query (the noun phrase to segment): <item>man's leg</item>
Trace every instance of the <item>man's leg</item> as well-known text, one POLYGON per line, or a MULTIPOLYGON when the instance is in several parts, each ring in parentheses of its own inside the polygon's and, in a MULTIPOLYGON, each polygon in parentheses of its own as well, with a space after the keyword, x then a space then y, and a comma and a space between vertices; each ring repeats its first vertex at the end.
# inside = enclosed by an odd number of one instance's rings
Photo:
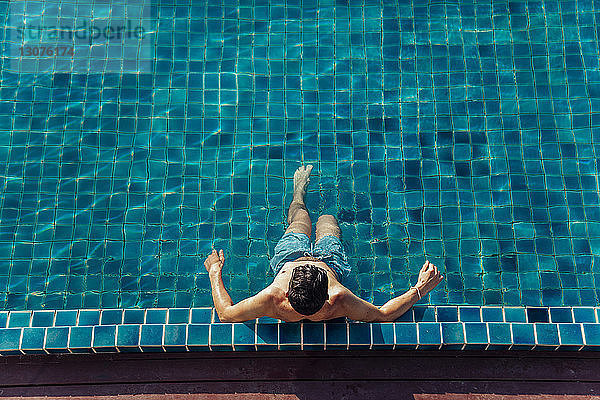
POLYGON ((294 188, 293 199, 289 208, 287 221, 289 225, 285 232, 286 233, 292 232, 295 233, 304 233, 310 238, 311 234, 312 224, 304 202, 304 198, 306 193, 306 188, 309 182, 309 177, 313 167, 312 165, 307 165, 306 167, 302 166, 297 169, 294 175, 294 188))
POLYGON ((286 262, 295 260, 310 251, 311 221, 304 202, 304 198, 309 180, 309 176, 312 169, 312 165, 298 168, 294 175, 294 191, 292 203, 290 204, 287 221, 289 225, 281 239, 278 242, 274 250, 274 254, 270 261, 271 268, 276 275, 286 262))
POLYGON ((318 219, 316 226, 316 236, 315 243, 317 243, 323 236, 331 235, 341 239, 341 231, 337 222, 336 218, 332 215, 321 215, 318 219))
POLYGON ((337 278, 341 281, 347 277, 351 270, 341 239, 341 231, 335 217, 331 215, 323 215, 318 218, 316 226, 316 237, 314 249, 315 255, 325 261, 329 267, 333 269, 337 274, 337 278))

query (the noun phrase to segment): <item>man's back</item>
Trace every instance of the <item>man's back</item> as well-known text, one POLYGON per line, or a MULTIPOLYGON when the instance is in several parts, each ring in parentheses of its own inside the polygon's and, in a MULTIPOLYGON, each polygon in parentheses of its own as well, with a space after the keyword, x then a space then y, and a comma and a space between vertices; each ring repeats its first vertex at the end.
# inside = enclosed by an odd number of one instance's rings
POLYGON ((289 322, 299 321, 303 319, 308 319, 312 321, 318 321, 336 318, 344 315, 344 311, 342 306, 342 302, 339 301, 344 294, 348 290, 338 281, 334 271, 321 261, 315 260, 310 257, 303 257, 294 261, 288 262, 283 266, 270 285, 265 289, 271 293, 273 305, 273 317, 289 322), (289 285, 293 270, 296 266, 311 264, 326 271, 328 279, 328 298, 323 306, 317 313, 307 316, 301 314, 294 310, 286 295, 289 285))

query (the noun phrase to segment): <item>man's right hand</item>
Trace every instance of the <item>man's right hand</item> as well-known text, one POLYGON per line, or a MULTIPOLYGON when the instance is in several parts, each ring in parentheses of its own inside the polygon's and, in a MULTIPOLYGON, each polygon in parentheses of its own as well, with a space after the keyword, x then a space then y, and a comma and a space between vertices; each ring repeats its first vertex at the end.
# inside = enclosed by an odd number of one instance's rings
POLYGON ((427 260, 420 271, 418 281, 415 286, 420 290, 422 296, 434 289, 441 281, 443 277, 438 270, 437 267, 428 261, 427 260))
POLYGON ((219 272, 222 270, 224 263, 224 253, 221 249, 218 254, 217 251, 213 249, 210 255, 206 259, 204 263, 206 269, 208 273, 215 272, 219 272))

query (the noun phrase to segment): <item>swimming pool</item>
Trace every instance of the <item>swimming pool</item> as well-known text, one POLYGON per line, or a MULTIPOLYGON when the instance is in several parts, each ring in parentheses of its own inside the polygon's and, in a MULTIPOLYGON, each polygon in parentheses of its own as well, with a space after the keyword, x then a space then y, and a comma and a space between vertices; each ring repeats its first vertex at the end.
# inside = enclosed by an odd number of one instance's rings
POLYGON ((45 65, 9 51, 16 44, 15 19, 35 19, 57 11, 54 4, 17 2, 1 3, 3 22, 0 104, 0 158, 3 162, 0 229, 0 310, 180 308, 211 307, 210 284, 202 263, 212 246, 226 250, 224 280, 235 302, 257 292, 269 283, 268 259, 282 234, 293 185, 293 172, 302 162, 315 164, 306 202, 314 222, 320 212, 337 215, 354 274, 348 286, 362 297, 379 305, 410 287, 426 257, 440 268, 447 279, 421 303, 440 305, 557 306, 599 306, 600 217, 597 156, 600 131, 600 82, 597 13, 595 1, 569 2, 547 1, 475 2, 365 2, 359 6, 337 1, 150 3, 152 54, 144 68, 111 72, 109 68, 45 65))

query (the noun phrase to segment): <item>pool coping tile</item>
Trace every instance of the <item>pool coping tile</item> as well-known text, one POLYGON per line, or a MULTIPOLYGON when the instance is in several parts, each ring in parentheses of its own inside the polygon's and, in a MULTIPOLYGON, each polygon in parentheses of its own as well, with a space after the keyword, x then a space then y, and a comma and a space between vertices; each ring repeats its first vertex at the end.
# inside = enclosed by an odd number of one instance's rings
POLYGON ((409 318, 400 318, 393 322, 361 322, 340 318, 324 322, 305 321, 289 323, 272 318, 261 318, 243 322, 220 322, 213 308, 189 308, 44 310, 12 311, 4 312, 8 327, 12 317, 13 325, 28 325, 0 328, 0 356, 20 354, 136 352, 221 351, 278 351, 300 350, 309 351, 362 349, 431 350, 529 350, 600 351, 600 323, 596 322, 598 309, 593 307, 501 307, 440 305, 436 306, 418 306, 409 318), (585 321, 581 322, 561 322, 557 321, 585 321))

